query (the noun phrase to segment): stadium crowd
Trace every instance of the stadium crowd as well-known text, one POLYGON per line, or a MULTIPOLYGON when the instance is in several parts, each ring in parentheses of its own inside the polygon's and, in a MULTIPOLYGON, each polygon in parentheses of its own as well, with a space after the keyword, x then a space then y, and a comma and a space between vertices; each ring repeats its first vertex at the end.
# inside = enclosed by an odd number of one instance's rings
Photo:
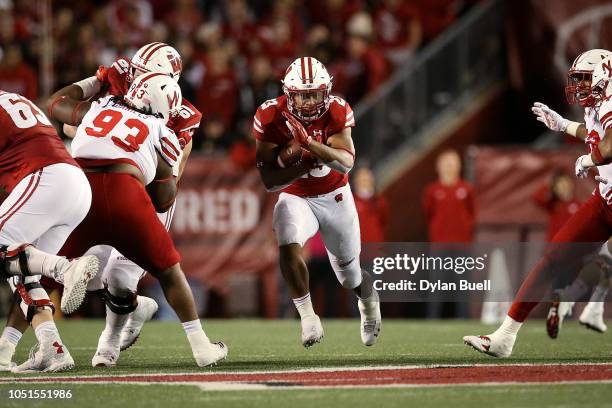
MULTIPOLYGON (((374 90, 392 73, 393 69, 409 60, 420 47, 448 27, 474 0, 236 0, 214 1, 192 0, 114 0, 105 2, 54 0, 52 20, 53 90, 94 74, 99 64, 110 65, 118 57, 132 55, 143 44, 155 41, 166 42, 175 46, 183 57, 183 72, 180 83, 184 95, 205 115, 193 148, 205 153, 226 152, 239 164, 248 167, 252 165, 253 142, 250 131, 253 112, 259 104, 280 94, 280 79, 289 62, 299 55, 313 55, 327 65, 334 76, 334 93, 341 95, 353 105, 374 90)), ((43 17, 39 2, 24 0, 1 0, 0 5, 0 88, 20 93, 33 100, 40 98, 38 77, 41 67, 43 17)))

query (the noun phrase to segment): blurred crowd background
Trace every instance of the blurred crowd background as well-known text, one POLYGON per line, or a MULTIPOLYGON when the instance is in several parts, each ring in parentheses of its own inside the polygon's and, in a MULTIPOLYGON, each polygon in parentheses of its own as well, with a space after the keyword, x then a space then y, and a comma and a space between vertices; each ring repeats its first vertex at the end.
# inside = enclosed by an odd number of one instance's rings
MULTIPOLYGON (((353 105, 383 83, 397 66, 407 63, 418 50, 454 22, 475 1, 469 0, 230 0, 223 1, 183 0, 170 1, 154 0, 73 1, 53 0, 52 5, 52 56, 53 72, 51 89, 56 89, 94 74, 99 65, 109 66, 118 57, 130 57, 143 44, 158 41, 174 45, 182 56, 184 68, 180 83, 184 97, 193 102, 205 117, 193 148, 207 153, 232 152, 237 161, 247 160, 252 116, 259 104, 280 94, 280 79, 291 61, 301 55, 314 56, 327 65, 334 78, 334 93, 344 96, 353 105)), ((0 0, 0 88, 18 92, 33 100, 41 98, 38 75, 41 69, 43 7, 36 0, 0 0)))
MULTIPOLYGON (((362 242, 534 242, 522 256, 507 259, 516 284, 545 243, 591 193, 594 182, 573 180, 573 161, 584 147, 544 128, 529 110, 533 101, 543 101, 570 119, 581 121, 582 111, 565 103, 563 88, 568 67, 577 55, 588 48, 609 48, 612 13, 606 0, 281 0, 113 0, 109 1, 29 0, 0 0, 0 89, 19 93, 41 103, 52 91, 94 74, 99 65, 110 66, 117 57, 130 57, 144 44, 156 41, 172 44, 183 57, 182 94, 204 114, 177 201, 172 231, 204 316, 283 316, 295 313, 281 282, 270 218, 276 197, 264 191, 254 168, 253 114, 261 102, 281 95, 280 80, 292 59, 309 54, 324 62, 334 77, 333 93, 342 96, 353 106, 357 124, 353 131, 359 166, 351 172, 351 182, 360 219, 362 242)), ((306 247, 314 300, 325 316, 355 315, 352 297, 338 287, 319 236, 315 236, 306 247)), ((385 316, 472 316, 480 310, 405 304, 385 304, 385 316)), ((82 312, 86 315, 101 315, 100 304, 82 312)), ((146 292, 161 299, 159 288, 147 287, 146 292)))

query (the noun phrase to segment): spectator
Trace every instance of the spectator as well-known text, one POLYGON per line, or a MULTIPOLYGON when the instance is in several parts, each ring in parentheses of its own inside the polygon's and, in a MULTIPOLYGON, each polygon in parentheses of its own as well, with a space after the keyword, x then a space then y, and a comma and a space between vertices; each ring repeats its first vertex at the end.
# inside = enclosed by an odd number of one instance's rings
POLYGON ((281 93, 280 81, 274 77, 270 61, 266 56, 260 55, 252 60, 250 64, 248 83, 244 84, 240 89, 240 111, 242 117, 251 117, 259 105, 267 100, 276 98, 281 93))
POLYGON ((552 238, 565 223, 578 209, 581 203, 575 198, 575 185, 574 178, 562 171, 555 173, 550 182, 543 185, 534 193, 533 198, 536 204, 546 211, 549 216, 547 238, 547 242, 550 242, 552 238))
POLYGON ((0 89, 10 92, 14 92, 20 94, 33 101, 38 100, 38 82, 36 74, 32 68, 28 64, 23 61, 20 47, 16 45, 10 45, 5 48, 4 53, 0 62, 0 89))
MULTIPOLYGON (((216 116, 212 116, 202 121, 203 133, 203 137, 201 143, 201 152, 208 154, 213 154, 217 152, 222 152, 226 150, 228 146, 227 129, 222 120, 216 116)), ((194 143, 198 142, 195 139, 194 143)))
POLYGON ((422 41, 422 30, 418 8, 409 2, 404 2, 400 0, 384 0, 376 10, 374 14, 374 25, 376 28, 376 37, 378 45, 382 47, 387 58, 395 64, 396 66, 406 61, 415 51, 420 45, 422 41))
POLYGON ((238 84, 236 76, 229 63, 227 51, 224 47, 216 47, 208 52, 205 61, 205 71, 202 82, 197 92, 197 103, 196 107, 200 110, 205 118, 214 116, 222 122, 224 129, 231 129, 238 106, 238 84))
POLYGON ((331 70, 334 77, 335 91, 344 96, 350 104, 354 104, 362 98, 373 91, 385 81, 389 74, 389 65, 379 50, 372 45, 372 24, 371 17, 366 13, 359 13, 352 17, 349 23, 349 35, 346 41, 346 50, 347 56, 336 64, 332 65, 331 70))
POLYGON ((244 119, 239 127, 242 137, 233 143, 229 152, 229 157, 236 166, 244 170, 247 170, 255 168, 256 160, 255 161, 256 145, 255 137, 252 130, 252 122, 244 119))
POLYGON ((385 242, 385 238, 384 231, 387 223, 388 215, 388 208, 386 200, 376 192, 374 175, 369 167, 360 167, 353 173, 353 187, 355 203, 359 218, 361 235, 361 241, 365 243, 372 242, 385 242))
POLYGON ((456 150, 446 150, 438 156, 436 167, 438 175, 438 180, 430 184, 426 189, 423 198, 423 208, 427 219, 429 232, 429 241, 445 243, 452 242, 467 243, 473 241, 473 229, 476 213, 474 197, 472 187, 460 177, 461 167, 461 160, 456 150))

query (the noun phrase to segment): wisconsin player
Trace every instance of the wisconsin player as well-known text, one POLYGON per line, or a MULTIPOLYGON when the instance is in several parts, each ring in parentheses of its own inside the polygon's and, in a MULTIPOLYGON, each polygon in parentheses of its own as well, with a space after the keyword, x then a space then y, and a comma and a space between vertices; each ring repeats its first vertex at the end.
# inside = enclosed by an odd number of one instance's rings
POLYGON ((0 206, 0 276, 7 278, 15 296, 13 314, 20 314, 25 324, 30 323, 34 329, 38 343, 29 366, 16 368, 10 361, 24 328, 6 327, 0 338, 0 370, 56 372, 71 369, 75 363, 60 337, 52 317, 54 306, 39 282, 41 275, 63 282, 65 286, 61 304, 62 310, 67 313, 74 311, 83 300, 87 283, 98 271, 98 259, 94 256, 87 256, 71 261, 55 255, 71 233, 84 218, 91 205, 91 190, 83 172, 69 154, 48 119, 35 104, 19 94, 0 91, 0 187, 10 194, 0 206))
MULTIPOLYGON (((579 271, 582 258, 598 248, 612 236, 612 184, 600 183, 594 193, 566 223, 552 239, 553 246, 530 272, 521 287, 502 325, 492 334, 485 336, 464 336, 464 342, 478 351, 497 357, 510 357, 520 327, 531 311, 549 288, 555 273, 558 269, 579 271), (566 245, 553 244, 580 243, 569 250, 566 245)), ((571 122, 542 104, 536 104, 533 109, 539 120, 543 122, 551 129, 564 132, 583 140, 587 143, 590 153, 578 158, 575 168, 577 177, 586 177, 589 169, 596 166, 600 176, 608 180, 612 180, 612 107, 612 87, 610 83, 612 76, 612 60, 607 50, 591 50, 587 56, 581 55, 578 59, 592 59, 593 63, 581 75, 587 75, 582 81, 578 81, 574 90, 575 96, 585 107, 585 123, 571 122), (583 81, 589 82, 589 87, 584 86, 583 81)), ((601 248, 607 251, 607 244, 601 248)))
MULTIPOLYGON (((165 126, 169 118, 181 105, 181 90, 173 79, 161 73, 147 73, 134 80, 125 96, 108 96, 93 102, 83 101, 82 88, 73 84, 55 93, 48 108, 52 116, 61 122, 79 126, 72 144, 72 154, 84 169, 93 191, 92 208, 84 221, 71 235, 61 252, 69 256, 82 253, 98 245, 107 245, 116 249, 159 280, 167 300, 183 324, 197 364, 205 367, 227 357, 227 347, 222 343, 211 343, 203 330, 197 314, 192 294, 179 263, 180 257, 168 232, 158 218, 156 211, 164 212, 173 204, 176 194, 176 180, 180 165, 180 143, 174 133, 165 126)), ((117 301, 124 297, 127 287, 108 286, 109 303, 117 307, 125 306, 117 301)))
POLYGON ((354 149, 350 130, 355 124, 352 108, 342 99, 331 95, 332 80, 323 64, 311 57, 302 57, 295 60, 288 68, 282 82, 284 95, 263 103, 255 114, 253 131, 257 140, 256 157, 261 178, 268 191, 281 191, 273 213, 273 226, 279 247, 281 270, 301 319, 303 346, 309 347, 322 340, 324 331, 319 318, 314 312, 309 291, 309 274, 302 256, 302 246, 320 229, 332 267, 341 285, 357 293, 361 322, 361 340, 368 347, 376 343, 381 327, 381 318, 378 294, 373 288, 371 275, 361 269, 359 258, 361 245, 358 217, 348 181, 348 173, 354 165, 354 149), (297 143, 302 151, 300 161, 290 166, 283 161, 278 152, 289 143, 297 143))

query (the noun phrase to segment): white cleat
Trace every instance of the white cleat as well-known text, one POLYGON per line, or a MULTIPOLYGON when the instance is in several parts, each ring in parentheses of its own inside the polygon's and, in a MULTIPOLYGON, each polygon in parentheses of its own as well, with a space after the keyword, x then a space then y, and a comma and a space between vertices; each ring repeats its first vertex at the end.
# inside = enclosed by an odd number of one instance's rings
POLYGON ((362 343, 367 346, 371 346, 375 344, 380 333, 382 324, 381 320, 380 303, 378 300, 378 296, 376 293, 376 303, 374 307, 376 308, 374 319, 367 319, 366 314, 366 306, 360 298, 358 301, 358 307, 361 316, 360 329, 362 343))
POLYGON ((603 317, 604 311, 604 302, 589 302, 585 307, 579 318, 579 323, 589 329, 596 331, 600 333, 605 333, 607 330, 607 326, 604 321, 603 317))
POLYGON ((515 335, 493 333, 485 336, 464 336, 463 340, 466 345, 470 346, 477 351, 487 354, 494 357, 504 358, 510 356, 517 336, 515 335))
POLYGON ((120 350, 123 351, 135 344, 139 337, 142 328, 145 322, 150 320, 157 311, 158 309, 158 304, 154 299, 143 296, 137 296, 138 304, 137 308, 131 313, 124 327, 121 332, 120 343, 120 350))
POLYGON ((197 350, 193 350, 193 354, 197 364, 200 367, 205 367, 215 365, 221 361, 227 359, 228 354, 229 350, 225 343, 221 342, 209 343, 201 345, 197 350))
POLYGON ((93 255, 87 255, 73 260, 69 263, 67 268, 62 272, 64 285, 64 289, 61 301, 61 309, 63 313, 70 314, 79 308, 85 297, 88 282, 98 273, 99 265, 99 259, 93 255))
POLYGON ((115 367, 117 363, 119 356, 119 350, 111 348, 110 346, 106 348, 102 348, 99 346, 95 354, 92 359, 92 367, 115 367))
POLYGON ((52 372, 58 372, 70 370, 75 366, 74 361, 66 347, 60 343, 56 341, 42 344, 38 344, 31 349, 29 359, 21 365, 14 367, 11 371, 18 374, 25 373, 52 372))
POLYGON ((4 338, 0 338, 0 372, 5 371, 11 371, 16 365, 12 360, 15 350, 15 345, 14 345, 4 338))
POLYGON ((306 316, 301 319, 301 323, 302 331, 301 335, 302 343, 304 347, 308 348, 312 347, 315 343, 320 343, 324 336, 324 331, 319 317, 315 314, 316 315, 306 316))

